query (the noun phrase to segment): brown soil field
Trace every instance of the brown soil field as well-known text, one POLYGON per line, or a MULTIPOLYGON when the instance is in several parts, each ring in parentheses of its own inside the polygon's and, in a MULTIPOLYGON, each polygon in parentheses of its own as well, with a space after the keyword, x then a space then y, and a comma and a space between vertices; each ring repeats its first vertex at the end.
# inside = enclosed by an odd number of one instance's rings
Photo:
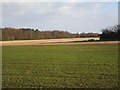
POLYGON ((92 42, 80 42, 82 41, 86 41, 91 39, 98 40, 99 40, 99 36, 98 38, 70 38, 56 39, 48 39, 34 40, 22 40, 8 41, 2 41, 1 40, 0 45, 5 46, 35 46, 50 45, 86 45, 101 44, 117 44, 120 42, 116 41, 106 41, 102 42, 104 41, 94 42, 96 41, 92 42))

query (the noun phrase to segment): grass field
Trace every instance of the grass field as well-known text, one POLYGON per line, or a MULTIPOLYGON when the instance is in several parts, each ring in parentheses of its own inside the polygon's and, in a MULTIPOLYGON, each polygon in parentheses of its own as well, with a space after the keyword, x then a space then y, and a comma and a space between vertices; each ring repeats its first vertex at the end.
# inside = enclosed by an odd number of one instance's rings
POLYGON ((87 45, 83 46, 77 45, 72 45, 66 46, 68 45, 64 45, 62 46, 15 46, 3 47, 3 74, 2 79, 3 77, 3 88, 114 88, 118 87, 118 49, 117 45, 87 45))

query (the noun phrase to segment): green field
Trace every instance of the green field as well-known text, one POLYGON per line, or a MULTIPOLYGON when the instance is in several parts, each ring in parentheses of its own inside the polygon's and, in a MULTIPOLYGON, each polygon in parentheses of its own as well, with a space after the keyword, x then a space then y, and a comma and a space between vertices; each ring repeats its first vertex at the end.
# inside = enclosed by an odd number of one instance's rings
POLYGON ((3 61, 2 59, 3 65, 3 71, 2 75, 3 81, 3 88, 117 88, 118 86, 118 49, 117 45, 86 45, 82 46, 76 45, 71 45, 67 46, 63 45, 64 46, 19 46, 3 47, 3 61))

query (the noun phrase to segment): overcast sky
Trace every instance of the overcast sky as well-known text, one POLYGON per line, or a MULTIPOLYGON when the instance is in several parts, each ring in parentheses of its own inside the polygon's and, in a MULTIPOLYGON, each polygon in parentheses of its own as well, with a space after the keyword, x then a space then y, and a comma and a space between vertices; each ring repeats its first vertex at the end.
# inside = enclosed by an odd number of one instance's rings
POLYGON ((2 5, 2 27, 24 28, 31 28, 43 30, 57 30, 68 31, 73 33, 80 32, 101 32, 101 29, 105 28, 109 26, 113 26, 118 24, 118 3, 116 2, 3 2, 2 5))

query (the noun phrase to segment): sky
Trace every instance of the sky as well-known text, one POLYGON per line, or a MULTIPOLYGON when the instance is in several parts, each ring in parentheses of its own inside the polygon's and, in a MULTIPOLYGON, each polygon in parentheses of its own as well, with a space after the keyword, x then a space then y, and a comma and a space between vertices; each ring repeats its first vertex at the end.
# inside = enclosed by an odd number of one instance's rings
POLYGON ((31 0, 31 2, 17 2, 14 0, 16 2, 8 2, 11 0, 7 0, 3 2, 2 3, 2 27, 21 28, 32 28, 42 30, 44 31, 49 30, 56 30, 67 31, 72 33, 85 32, 95 32, 100 33, 102 29, 109 27, 109 26, 113 26, 118 24, 118 2, 111 2, 112 0, 103 0, 107 2, 104 2, 95 2, 86 2, 89 0, 87 0, 83 2, 77 2, 74 0, 69 0, 72 2, 66 2, 68 1, 62 2, 36 2, 38 1, 34 2, 31 0))

